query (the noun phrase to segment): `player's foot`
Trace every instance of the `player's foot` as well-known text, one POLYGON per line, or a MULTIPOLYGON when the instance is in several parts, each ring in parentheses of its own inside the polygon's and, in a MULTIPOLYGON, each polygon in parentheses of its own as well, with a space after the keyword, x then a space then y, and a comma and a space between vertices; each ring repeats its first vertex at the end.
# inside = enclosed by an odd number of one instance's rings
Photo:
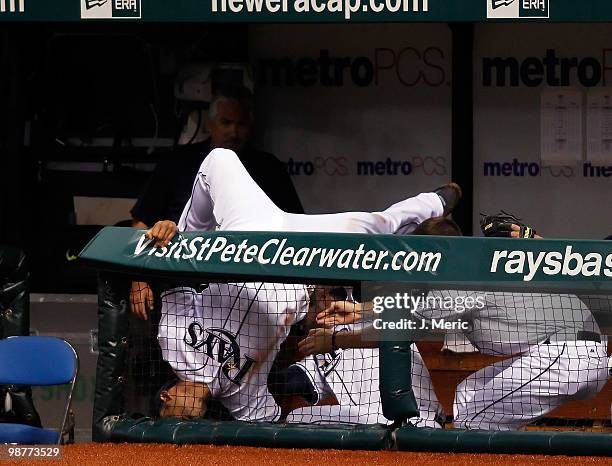
POLYGON ((457 206, 462 196, 462 191, 459 185, 456 183, 451 182, 438 188, 433 191, 435 193, 439 196, 444 207, 443 216, 449 215, 457 206))

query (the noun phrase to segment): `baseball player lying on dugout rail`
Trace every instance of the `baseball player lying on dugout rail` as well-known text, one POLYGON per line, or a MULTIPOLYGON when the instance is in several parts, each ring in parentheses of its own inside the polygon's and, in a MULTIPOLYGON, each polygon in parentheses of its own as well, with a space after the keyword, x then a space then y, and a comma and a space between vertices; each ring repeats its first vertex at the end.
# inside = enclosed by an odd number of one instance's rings
MULTIPOLYGON (((310 309, 312 313, 323 311, 315 306, 326 302, 326 288, 272 283, 231 283, 227 284, 211 284, 200 293, 190 288, 175 288, 162 294, 162 312, 158 338, 164 359, 168 361, 180 380, 176 385, 161 393, 161 416, 202 416, 206 409, 206 398, 218 398, 236 420, 279 420, 282 412, 268 390, 267 379, 271 365, 288 333, 291 325, 303 319, 310 309)), ((154 239, 157 247, 164 247, 178 231, 207 231, 214 230, 326 232, 385 234, 400 234, 412 232, 423 220, 448 214, 458 203, 462 192, 457 185, 449 184, 435 191, 402 201, 381 212, 351 212, 323 215, 302 215, 285 213, 275 206, 249 175, 233 152, 225 149, 214 149, 204 161, 196 177, 191 197, 183 210, 178 227, 171 221, 158 222, 147 233, 148 239, 154 239)))
MULTIPOLYGON (((566 402, 594 397, 604 386, 608 378, 607 340, 586 304, 578 296, 570 294, 526 293, 482 291, 432 290, 414 311, 413 319, 417 321, 439 319, 449 322, 461 320, 469 325, 461 327, 468 340, 482 353, 509 357, 472 374, 457 386, 453 407, 455 427, 468 429, 513 430, 544 416, 566 402), (468 297, 476 302, 479 298, 484 305, 458 311, 440 303, 457 302, 457 297, 464 303, 468 297)), ((375 345, 379 334, 371 326, 352 332, 337 332, 337 326, 374 318, 372 303, 335 302, 317 316, 318 323, 328 327, 311 330, 307 338, 300 343, 300 349, 308 355, 327 351, 331 348, 349 348, 375 345)), ((524 225, 510 223, 500 228, 504 236, 520 237, 524 225)), ((482 226, 490 225, 491 221, 483 221, 482 226)), ((518 221, 512 216, 511 222, 518 221)))

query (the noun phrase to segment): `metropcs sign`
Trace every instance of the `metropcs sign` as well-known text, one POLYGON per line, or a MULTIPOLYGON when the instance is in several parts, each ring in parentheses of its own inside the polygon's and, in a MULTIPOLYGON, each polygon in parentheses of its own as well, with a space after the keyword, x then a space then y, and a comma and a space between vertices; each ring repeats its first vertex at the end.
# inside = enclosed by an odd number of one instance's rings
POLYGON ((550 14, 549 9, 549 0, 487 0, 487 18, 492 19, 528 19, 530 18, 539 19, 549 18, 550 14))

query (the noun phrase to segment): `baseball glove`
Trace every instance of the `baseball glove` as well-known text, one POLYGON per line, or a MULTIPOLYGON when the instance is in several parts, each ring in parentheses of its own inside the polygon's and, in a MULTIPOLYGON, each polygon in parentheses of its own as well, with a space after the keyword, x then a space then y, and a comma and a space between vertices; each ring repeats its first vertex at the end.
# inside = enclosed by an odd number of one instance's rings
POLYGON ((480 222, 481 230, 486 237, 511 237, 512 228, 511 227, 512 223, 520 227, 518 238, 534 238, 537 233, 533 228, 526 225, 517 217, 502 210, 500 213, 493 215, 480 214, 483 216, 480 222))

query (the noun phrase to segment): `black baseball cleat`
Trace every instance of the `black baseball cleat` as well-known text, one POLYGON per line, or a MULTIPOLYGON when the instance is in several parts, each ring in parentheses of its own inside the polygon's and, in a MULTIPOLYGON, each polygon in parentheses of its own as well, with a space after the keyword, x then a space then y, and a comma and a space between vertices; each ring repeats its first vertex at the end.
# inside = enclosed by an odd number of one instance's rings
POLYGON ((444 207, 443 216, 449 215, 457 206, 462 196, 462 192, 461 187, 456 183, 452 182, 435 189, 433 192, 437 194, 440 198, 444 207))

